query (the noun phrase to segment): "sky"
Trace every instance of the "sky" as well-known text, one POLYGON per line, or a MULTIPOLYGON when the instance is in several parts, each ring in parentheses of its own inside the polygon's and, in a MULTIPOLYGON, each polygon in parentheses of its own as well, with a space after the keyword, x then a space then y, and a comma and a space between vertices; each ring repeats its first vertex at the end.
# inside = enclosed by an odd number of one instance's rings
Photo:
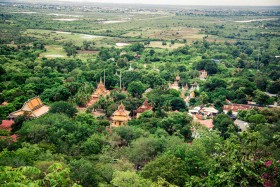
MULTIPOLYGON (((90 2, 109 3, 125 3, 150 4, 163 4, 182 5, 229 5, 248 6, 280 6, 280 0, 62 0, 65 1, 69 1, 82 2, 82 1, 86 2, 90 2)), ((51 1, 58 1, 56 0, 48 0, 51 1)))

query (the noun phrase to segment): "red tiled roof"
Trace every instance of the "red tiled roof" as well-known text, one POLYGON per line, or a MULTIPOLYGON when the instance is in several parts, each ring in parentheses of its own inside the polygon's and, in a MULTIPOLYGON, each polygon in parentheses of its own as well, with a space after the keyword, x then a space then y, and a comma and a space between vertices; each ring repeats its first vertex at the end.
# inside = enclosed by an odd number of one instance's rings
POLYGON ((13 141, 16 142, 18 137, 18 135, 14 134, 11 136, 9 137, 12 138, 13 141))
POLYGON ((240 110, 248 110, 253 108, 257 108, 261 109, 263 107, 258 107, 250 105, 240 104, 228 104, 230 105, 225 105, 223 106, 223 110, 233 110, 231 111, 236 112, 240 110))
POLYGON ((16 142, 18 137, 18 135, 14 134, 8 137, 9 136, 0 136, 1 139, 5 139, 9 138, 14 142, 16 142))
POLYGON ((207 119, 209 120, 198 120, 198 122, 202 125, 203 125, 208 128, 209 128, 209 129, 214 127, 213 122, 213 120, 211 119, 207 119))
POLYGON ((139 108, 135 111, 138 113, 143 113, 144 111, 151 110, 154 108, 150 105, 149 104, 147 100, 146 99, 142 106, 138 107, 139 108))
POLYGON ((15 122, 12 120, 2 120, 2 124, 0 125, 0 129, 8 130, 12 128, 12 124, 15 122))

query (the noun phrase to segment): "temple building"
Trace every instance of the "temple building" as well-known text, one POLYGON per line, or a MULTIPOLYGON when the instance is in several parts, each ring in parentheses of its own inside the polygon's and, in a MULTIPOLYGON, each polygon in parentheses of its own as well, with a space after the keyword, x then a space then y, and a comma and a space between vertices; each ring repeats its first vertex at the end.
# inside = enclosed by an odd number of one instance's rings
POLYGON ((194 91, 195 90, 199 90, 199 86, 197 82, 196 82, 192 84, 191 85, 190 92, 194 91))
POLYGON ((144 112, 149 110, 153 110, 153 107, 150 105, 149 104, 147 100, 147 98, 141 106, 137 108, 136 113, 136 118, 140 118, 138 117, 144 112))
POLYGON ((176 76, 176 78, 173 84, 169 83, 169 89, 181 90, 180 89, 178 82, 180 80, 180 76, 176 76))
POLYGON ((186 82, 186 84, 183 88, 182 86, 182 90, 186 90, 185 91, 189 90, 188 84, 186 82))
POLYGON ((191 98, 189 99, 194 98, 195 98, 195 92, 193 91, 191 91, 189 97, 191 98))
POLYGON ((118 107, 118 109, 112 114, 111 119, 112 120, 111 127, 118 127, 123 125, 127 125, 127 122, 132 119, 131 118, 129 115, 130 112, 126 110, 125 111, 125 106, 121 103, 118 107))
POLYGON ((203 80, 207 78, 208 76, 208 74, 206 70, 203 70, 199 71, 199 78, 203 80))
POLYGON ((90 106, 92 105, 99 100, 100 95, 101 96, 105 97, 104 96, 110 95, 110 91, 106 89, 104 84, 103 83, 101 79, 100 80, 100 81, 98 85, 96 90, 95 91, 91 96, 89 103, 86 105, 90 106))
POLYGON ((31 118, 37 118, 47 113, 48 113, 50 107, 43 104, 40 98, 39 97, 35 97, 31 99, 24 103, 23 107, 21 109, 11 113, 8 117, 10 119, 14 119, 24 114, 31 118))

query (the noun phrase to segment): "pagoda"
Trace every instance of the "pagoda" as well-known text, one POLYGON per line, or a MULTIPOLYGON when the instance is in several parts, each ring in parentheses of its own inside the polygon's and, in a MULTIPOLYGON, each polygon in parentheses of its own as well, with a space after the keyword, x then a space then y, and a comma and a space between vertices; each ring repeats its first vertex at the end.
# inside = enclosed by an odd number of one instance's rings
POLYGON ((136 118, 140 118, 138 117, 144 112, 150 110, 152 110, 154 108, 150 105, 149 104, 147 98, 141 106, 137 108, 136 113, 136 118))
POLYGON ((176 78, 173 84, 170 84, 169 82, 169 89, 173 89, 178 90, 180 89, 178 82, 180 81, 180 76, 176 76, 176 78))
POLYGON ((192 84, 191 85, 190 92, 194 91, 195 90, 199 90, 199 86, 197 82, 196 82, 192 84))
POLYGON ((110 95, 110 91, 106 89, 104 84, 103 83, 101 78, 100 81, 98 85, 96 90, 95 91, 91 96, 90 101, 88 104, 88 106, 91 106, 92 105, 99 100, 99 97, 104 96, 102 97, 109 95, 110 95))
POLYGON ((112 120, 111 127, 118 127, 123 125, 127 125, 127 122, 132 119, 131 118, 130 115, 129 117, 130 111, 125 110, 125 107, 122 102, 118 107, 118 109, 112 114, 111 119, 112 120))

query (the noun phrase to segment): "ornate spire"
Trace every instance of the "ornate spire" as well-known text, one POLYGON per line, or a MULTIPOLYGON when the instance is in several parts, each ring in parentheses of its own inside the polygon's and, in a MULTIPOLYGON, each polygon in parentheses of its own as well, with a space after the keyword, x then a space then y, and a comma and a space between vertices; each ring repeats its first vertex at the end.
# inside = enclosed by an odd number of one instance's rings
POLYGON ((123 105, 122 100, 120 106, 119 104, 118 110, 125 110, 125 106, 123 105))

